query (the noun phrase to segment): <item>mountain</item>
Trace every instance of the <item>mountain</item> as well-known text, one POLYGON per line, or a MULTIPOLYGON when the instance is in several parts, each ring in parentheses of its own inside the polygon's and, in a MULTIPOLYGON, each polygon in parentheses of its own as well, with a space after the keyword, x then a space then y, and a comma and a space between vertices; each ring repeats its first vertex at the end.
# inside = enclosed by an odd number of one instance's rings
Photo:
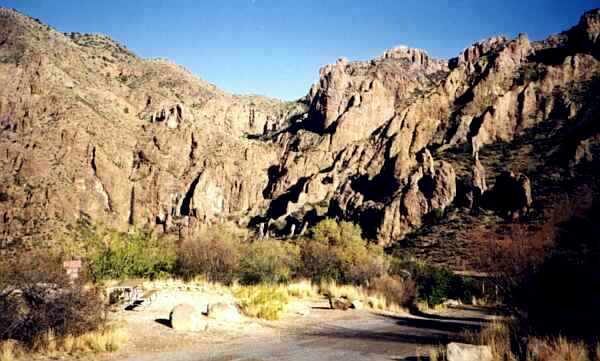
POLYGON ((542 41, 530 41, 525 34, 513 39, 498 36, 473 44, 452 60, 432 59, 424 50, 397 47, 366 63, 340 60, 321 69, 320 78, 305 97, 295 102, 227 94, 166 60, 143 60, 106 36, 74 33, 62 34, 36 20, 9 9, 0 9, 0 130, 0 238, 5 249, 55 240, 80 220, 124 230, 130 227, 150 228, 185 240, 207 225, 231 220, 256 231, 283 237, 302 234, 306 227, 327 216, 358 222, 367 237, 387 246, 457 269, 474 269, 473 256, 484 234, 489 235, 511 223, 542 224, 560 197, 575 193, 584 200, 593 197, 599 138, 600 76, 600 9, 588 11, 573 28, 542 41))

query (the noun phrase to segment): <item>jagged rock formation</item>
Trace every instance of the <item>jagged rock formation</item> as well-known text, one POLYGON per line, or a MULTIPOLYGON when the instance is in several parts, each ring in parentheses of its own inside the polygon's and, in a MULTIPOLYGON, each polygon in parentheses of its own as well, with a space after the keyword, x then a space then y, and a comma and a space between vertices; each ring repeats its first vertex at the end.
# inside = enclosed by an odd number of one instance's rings
POLYGON ((581 165, 594 160, 598 145, 598 97, 600 10, 587 12, 576 27, 542 41, 530 41, 525 34, 513 39, 498 37, 478 42, 450 61, 433 59, 423 50, 398 47, 369 62, 352 62, 342 59, 321 69, 320 78, 303 100, 287 103, 261 97, 244 97, 227 94, 168 61, 141 59, 107 37, 75 33, 63 34, 11 10, 0 9, 0 82, 7 85, 0 90, 0 237, 6 243, 52 237, 56 231, 82 218, 122 229, 132 226, 147 227, 182 237, 192 237, 201 226, 230 219, 256 229, 261 234, 297 235, 322 217, 336 217, 359 222, 368 237, 388 245, 423 227, 431 215, 438 217, 457 207, 476 208, 487 205, 485 194, 506 194, 497 178, 503 169, 524 175, 513 179, 523 199, 502 209, 517 219, 538 200, 533 169, 523 169, 520 154, 511 154, 506 164, 498 165, 489 153, 502 144, 513 144, 530 130, 544 129, 549 145, 559 131, 563 140, 537 154, 520 147, 532 161, 547 156, 563 167, 556 170, 573 176, 581 165))
POLYGON ((261 192, 268 182, 267 168, 278 160, 279 147, 248 138, 281 127, 296 112, 302 112, 302 106, 259 97, 244 97, 230 95, 195 77, 185 69, 163 60, 142 60, 106 36, 59 33, 44 25, 12 10, 0 9, 0 103, 0 147, 1 191, 4 198, 0 205, 0 236, 5 244, 41 239, 53 239, 66 226, 83 218, 122 230, 130 226, 151 227, 181 235, 192 233, 198 224, 214 222, 236 214, 240 218, 265 206, 261 192))
MULTIPOLYGON (((475 44, 458 57, 445 63, 430 59, 423 51, 404 48, 393 49, 372 62, 349 63, 342 59, 321 69, 321 81, 309 92, 310 115, 301 124, 274 140, 285 147, 283 159, 274 172, 267 196, 274 199, 267 217, 302 219, 314 217, 315 212, 359 221, 368 234, 384 243, 399 239, 421 225, 423 217, 437 209, 442 210, 454 201, 457 181, 453 165, 441 162, 439 167, 430 166, 432 156, 452 150, 468 147, 475 161, 471 177, 471 187, 478 197, 487 190, 484 168, 477 159, 480 149, 490 144, 512 141, 518 134, 547 120, 575 118, 587 105, 572 94, 572 87, 592 81, 599 69, 596 51, 598 10, 585 15, 576 27, 558 36, 560 41, 531 42, 524 34, 513 40, 497 37, 475 44), (320 204, 329 204, 326 210, 321 209, 320 204)), ((580 146, 577 154, 585 154, 585 146, 580 146)), ((462 184, 467 176, 461 174, 462 184)))

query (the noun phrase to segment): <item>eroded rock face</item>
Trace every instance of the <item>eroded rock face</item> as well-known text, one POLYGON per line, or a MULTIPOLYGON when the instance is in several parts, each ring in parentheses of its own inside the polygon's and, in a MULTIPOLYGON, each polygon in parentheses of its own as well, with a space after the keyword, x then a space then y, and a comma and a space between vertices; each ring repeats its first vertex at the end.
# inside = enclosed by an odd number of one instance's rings
POLYGON ((478 42, 467 48, 458 57, 454 58, 449 61, 449 66, 454 67, 466 64, 474 64, 484 55, 498 48, 508 41, 507 37, 501 36, 497 36, 478 42))
POLYGON ((51 239, 72 224, 84 220, 122 230, 137 226, 188 238, 207 225, 229 220, 261 230, 260 235, 297 235, 324 216, 359 222, 368 237, 387 245, 421 226, 429 214, 466 202, 474 207, 483 193, 511 194, 515 204, 499 207, 511 215, 532 205, 529 179, 517 175, 505 178, 516 194, 496 185, 488 191, 485 168, 478 160, 479 153, 499 142, 510 143, 525 130, 556 120, 584 127, 560 149, 571 169, 592 159, 597 146, 594 99, 586 90, 600 71, 598 58, 599 10, 587 12, 576 27, 541 42, 532 42, 523 34, 514 39, 496 37, 474 44, 452 61, 435 60, 422 50, 403 47, 393 49, 368 62, 352 62, 342 59, 321 69, 320 78, 304 99, 287 103, 262 97, 247 97, 228 94, 166 60, 143 60, 107 37, 83 34, 62 34, 12 10, 0 8, 0 84, 0 154, 0 239, 4 245, 51 239), (447 155, 458 149, 467 149, 473 160, 464 165, 447 155))
POLYGON ((396 196, 389 206, 385 206, 383 220, 379 229, 378 238, 385 245, 387 239, 401 239, 404 235, 422 224, 423 218, 431 212, 443 212, 445 208, 451 204, 456 196, 456 176, 452 165, 441 160, 434 169, 429 168, 427 162, 419 167, 417 171, 411 175, 408 185, 400 192, 396 196))

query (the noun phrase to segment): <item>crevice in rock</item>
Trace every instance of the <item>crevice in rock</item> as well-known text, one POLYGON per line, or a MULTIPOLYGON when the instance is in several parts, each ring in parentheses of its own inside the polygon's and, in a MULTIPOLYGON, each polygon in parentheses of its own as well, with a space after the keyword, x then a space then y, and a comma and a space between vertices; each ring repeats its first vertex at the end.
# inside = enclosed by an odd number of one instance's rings
POLYGON ((393 162, 390 161, 385 163, 381 170, 378 174, 371 178, 366 174, 353 177, 350 184, 353 190, 362 194, 366 200, 372 200, 378 202, 384 201, 392 197, 394 193, 398 190, 399 184, 393 173, 393 162))
POLYGON ((135 186, 133 186, 131 190, 130 199, 129 215, 128 220, 128 224, 130 225, 134 225, 135 223, 135 186))
POLYGON ((192 182, 189 187, 182 201, 182 203, 180 209, 180 215, 183 216, 194 216, 191 208, 191 204, 195 190, 199 182, 201 174, 199 174, 192 182))
POLYGON ((433 177, 429 175, 425 175, 418 181, 418 185, 419 189, 427 199, 429 199, 433 198, 433 194, 435 190, 435 181, 433 177))
POLYGON ((191 136, 191 142, 190 147, 189 158, 190 162, 193 162, 195 159, 196 158, 195 151, 198 145, 198 144, 194 136, 194 133, 192 133, 191 136))
POLYGON ((95 158, 96 160, 96 147, 93 147, 92 151, 92 155, 91 159, 90 164, 92 168, 94 176, 97 176, 97 168, 95 158))
POLYGON ((92 156, 90 161, 90 165, 92 169, 94 177, 100 186, 100 190, 104 198, 105 198, 106 208, 109 213, 113 211, 112 201, 111 197, 106 188, 106 187, 97 173, 96 154, 96 149, 95 145, 92 149, 92 156))
POLYGON ((263 197, 266 199, 271 199, 273 195, 277 181, 283 176, 287 173, 287 169, 281 167, 277 165, 269 166, 267 173, 268 177, 268 183, 262 192, 263 197))
POLYGON ((474 117, 469 125, 469 132, 467 135, 467 139, 470 143, 472 139, 472 138, 476 136, 477 136, 482 125, 486 113, 487 114, 489 110, 490 112, 490 108, 487 108, 481 115, 477 117, 474 117))
POLYGON ((300 194, 303 192, 305 186, 309 179, 309 177, 303 177, 298 180, 298 182, 289 188, 287 192, 278 197, 272 201, 267 212, 267 217, 273 219, 279 218, 287 212, 287 207, 290 202, 294 203, 298 202, 300 194))

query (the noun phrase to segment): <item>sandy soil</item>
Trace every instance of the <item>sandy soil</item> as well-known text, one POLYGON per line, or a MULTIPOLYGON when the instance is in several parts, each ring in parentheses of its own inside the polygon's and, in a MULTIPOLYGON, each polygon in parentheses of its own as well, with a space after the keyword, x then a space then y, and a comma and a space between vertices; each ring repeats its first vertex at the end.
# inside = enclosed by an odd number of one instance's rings
POLYGON ((146 361, 167 360, 171 361, 230 360, 297 360, 301 361, 318 360, 413 360, 417 354, 425 355, 428 348, 454 340, 459 340, 463 331, 477 328, 491 318, 483 309, 464 307, 451 308, 439 313, 419 316, 407 315, 376 314, 366 310, 352 310, 346 311, 330 310, 326 299, 314 299, 298 301, 303 307, 310 306, 310 313, 304 316, 291 312, 280 321, 263 321, 247 318, 239 323, 224 323, 212 322, 207 331, 198 333, 183 333, 172 330, 168 324, 168 314, 175 304, 186 302, 201 306, 209 303, 230 300, 230 295, 225 292, 176 290, 161 292, 151 306, 144 310, 136 311, 121 311, 113 314, 113 318, 124 323, 130 336, 128 344, 115 354, 100 356, 100 360, 146 361))

